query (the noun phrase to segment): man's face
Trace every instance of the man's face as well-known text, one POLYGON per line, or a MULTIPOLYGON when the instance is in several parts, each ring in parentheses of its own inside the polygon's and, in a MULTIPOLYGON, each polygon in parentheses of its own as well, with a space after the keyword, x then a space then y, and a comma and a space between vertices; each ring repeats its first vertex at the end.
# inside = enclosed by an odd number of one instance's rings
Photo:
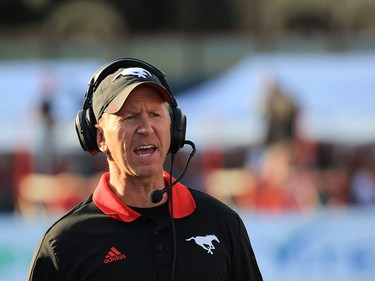
POLYGON ((133 90, 118 113, 114 114, 104 114, 103 119, 98 126, 98 144, 102 152, 108 153, 109 159, 115 163, 110 168, 117 168, 118 172, 127 176, 141 176, 146 177, 158 174, 162 171, 164 162, 170 146, 170 129, 171 123, 168 104, 155 89, 147 86, 140 86, 133 90))

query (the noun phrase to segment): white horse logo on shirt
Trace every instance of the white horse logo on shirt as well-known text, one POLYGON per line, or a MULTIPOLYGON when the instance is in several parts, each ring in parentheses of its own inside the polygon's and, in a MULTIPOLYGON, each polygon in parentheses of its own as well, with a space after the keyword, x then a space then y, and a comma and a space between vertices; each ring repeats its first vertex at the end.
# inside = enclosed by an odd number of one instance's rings
POLYGON ((213 251, 215 248, 213 244, 213 241, 220 243, 219 239, 214 235, 208 235, 204 236, 200 236, 192 237, 185 240, 188 241, 194 240, 196 244, 200 246, 210 254, 213 255, 212 249, 213 251))

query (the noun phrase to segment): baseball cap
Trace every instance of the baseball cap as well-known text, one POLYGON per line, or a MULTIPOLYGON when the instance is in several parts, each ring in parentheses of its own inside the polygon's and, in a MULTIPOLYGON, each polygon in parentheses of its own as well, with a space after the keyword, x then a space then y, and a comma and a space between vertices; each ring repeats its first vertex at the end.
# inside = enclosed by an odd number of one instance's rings
POLYGON ((129 95, 135 88, 141 85, 147 85, 157 90, 167 102, 171 103, 171 95, 168 91, 162 84, 158 77, 146 69, 139 67, 132 67, 128 68, 121 68, 114 73, 109 75, 101 81, 93 95, 93 110, 96 120, 99 120, 104 112, 109 113, 114 113, 118 112, 129 95))

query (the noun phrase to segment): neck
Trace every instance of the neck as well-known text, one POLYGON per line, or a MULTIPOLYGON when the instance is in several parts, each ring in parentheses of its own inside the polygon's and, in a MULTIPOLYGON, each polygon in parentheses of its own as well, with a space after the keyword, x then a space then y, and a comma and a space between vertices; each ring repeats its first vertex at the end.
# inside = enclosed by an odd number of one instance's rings
POLYGON ((136 207, 145 208, 154 207, 162 204, 167 201, 167 196, 168 195, 164 194, 163 198, 159 203, 155 204, 150 201, 149 197, 149 193, 153 190, 157 189, 161 189, 165 186, 163 175, 151 177, 142 177, 118 176, 115 174, 111 173, 109 184, 111 189, 122 202, 129 206, 136 207))

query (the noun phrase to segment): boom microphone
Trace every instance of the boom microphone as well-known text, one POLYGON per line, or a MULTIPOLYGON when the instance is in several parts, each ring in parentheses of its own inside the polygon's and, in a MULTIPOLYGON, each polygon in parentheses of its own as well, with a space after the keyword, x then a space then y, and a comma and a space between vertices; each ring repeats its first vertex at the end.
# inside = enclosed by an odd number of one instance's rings
POLYGON ((158 189, 152 190, 149 194, 149 200, 153 203, 155 204, 160 202, 162 200, 163 196, 164 193, 171 189, 174 185, 178 183, 184 175, 187 169, 189 163, 191 159, 194 155, 196 153, 196 149, 195 144, 191 141, 187 140, 183 143, 190 145, 192 147, 192 151, 189 156, 184 167, 182 172, 177 179, 167 186, 160 190, 158 189))

